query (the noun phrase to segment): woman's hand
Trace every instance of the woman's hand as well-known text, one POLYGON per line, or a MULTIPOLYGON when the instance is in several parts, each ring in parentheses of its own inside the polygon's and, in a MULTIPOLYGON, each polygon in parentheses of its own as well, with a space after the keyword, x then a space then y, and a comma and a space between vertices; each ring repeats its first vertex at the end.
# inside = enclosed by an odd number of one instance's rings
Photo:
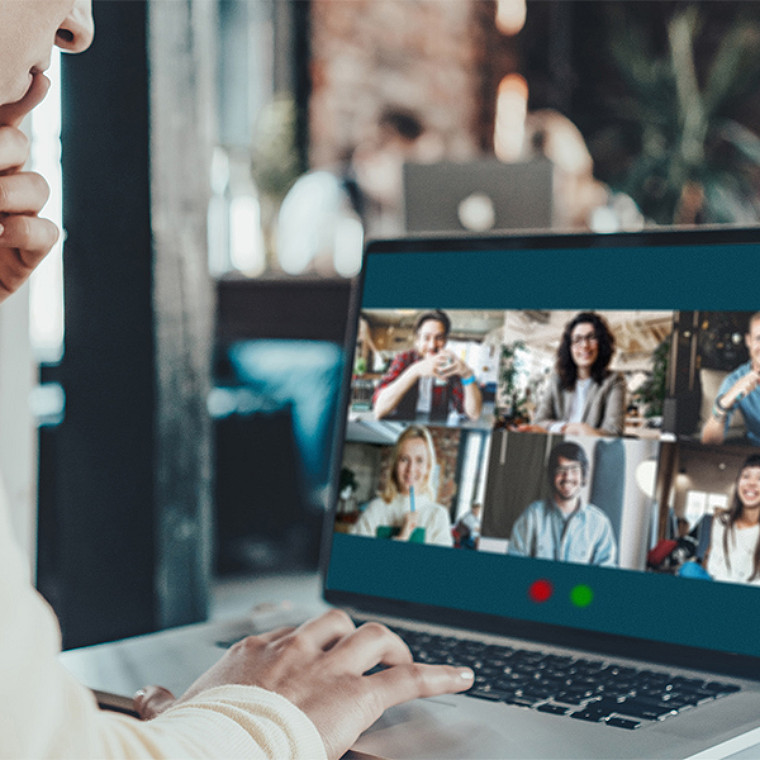
POLYGON ((227 684, 256 685, 282 695, 303 711, 311 720, 323 739, 328 757, 339 758, 349 749, 363 731, 376 721, 387 707, 416 698, 466 690, 473 684, 471 669, 414 663, 407 647, 399 637, 380 624, 368 623, 357 628, 346 613, 333 610, 294 629, 281 629, 263 635, 247 637, 230 648, 218 663, 197 680, 178 701, 167 690, 151 686, 135 696, 135 708, 143 719, 151 719, 173 704, 185 702, 206 689, 227 684), (378 664, 386 665, 387 669, 368 675, 364 675, 378 664))
POLYGON ((524 423, 526 424, 511 425, 508 429, 520 432, 543 433, 548 433, 548 428, 537 424, 524 423))
POLYGON ((38 214, 47 201, 49 194, 48 185, 39 174, 21 171, 29 155, 29 141, 18 127, 26 114, 43 99, 49 87, 49 80, 39 73, 34 78, 30 89, 21 101, 0 107, 0 302, 18 289, 53 246, 58 238, 58 229, 51 221, 39 218, 38 214))
POLYGON ((416 513, 410 511, 405 514, 403 520, 400 531, 397 537, 398 540, 408 541, 417 526, 417 518, 416 513))
POLYGON ((575 423, 567 423, 562 429, 562 434, 572 435, 599 436, 604 434, 586 423, 577 422, 575 423))

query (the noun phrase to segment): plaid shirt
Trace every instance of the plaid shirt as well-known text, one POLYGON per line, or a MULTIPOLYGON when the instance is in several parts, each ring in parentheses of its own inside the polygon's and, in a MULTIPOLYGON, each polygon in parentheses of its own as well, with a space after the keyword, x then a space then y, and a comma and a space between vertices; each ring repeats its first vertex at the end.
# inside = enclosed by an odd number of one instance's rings
MULTIPOLYGON (((432 398, 431 417, 445 417, 452 406, 460 414, 464 414, 464 390, 459 376, 450 377, 446 385, 442 386, 433 385, 432 392, 432 398)), ((397 354, 388 371, 383 377, 373 395, 373 404, 376 403, 377 397, 381 390, 399 377, 409 366, 423 358, 415 349, 397 354)), ((406 393, 390 416, 402 419, 413 419, 417 416, 418 385, 416 384, 406 393)))

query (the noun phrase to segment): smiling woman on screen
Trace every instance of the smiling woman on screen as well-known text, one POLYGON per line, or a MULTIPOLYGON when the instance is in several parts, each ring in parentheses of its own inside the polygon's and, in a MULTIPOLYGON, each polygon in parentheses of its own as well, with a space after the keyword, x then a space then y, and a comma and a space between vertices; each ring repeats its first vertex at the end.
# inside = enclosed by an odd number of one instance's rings
POLYGON ((445 507, 435 502, 432 481, 436 464, 435 448, 429 430, 421 426, 410 426, 402 432, 393 448, 387 481, 380 495, 369 503, 351 532, 357 535, 391 538, 402 541, 420 542, 451 546, 453 542, 448 513, 445 507))

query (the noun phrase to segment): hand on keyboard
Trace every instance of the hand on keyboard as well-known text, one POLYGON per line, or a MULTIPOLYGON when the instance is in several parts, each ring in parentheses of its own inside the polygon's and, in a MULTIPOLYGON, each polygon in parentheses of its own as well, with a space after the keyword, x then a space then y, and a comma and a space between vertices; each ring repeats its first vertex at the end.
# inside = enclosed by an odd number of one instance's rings
POLYGON ((310 718, 323 739, 328 757, 337 758, 344 754, 360 735, 390 706, 413 699, 466 690, 473 684, 473 674, 470 668, 414 663, 409 650, 400 637, 379 623, 367 623, 357 627, 347 614, 333 610, 296 628, 288 628, 242 639, 230 647, 219 662, 207 672, 177 701, 165 690, 147 689, 134 701, 140 717, 149 718, 173 704, 190 700, 195 695, 212 687, 228 684, 256 685, 280 694, 297 706, 310 718), (378 672, 371 672, 380 663, 386 667, 378 672))

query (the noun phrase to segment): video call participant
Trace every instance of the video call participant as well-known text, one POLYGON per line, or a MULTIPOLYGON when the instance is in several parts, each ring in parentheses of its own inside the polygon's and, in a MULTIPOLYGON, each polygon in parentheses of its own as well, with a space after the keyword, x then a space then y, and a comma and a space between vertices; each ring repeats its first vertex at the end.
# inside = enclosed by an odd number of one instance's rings
POLYGON ((617 563, 617 545, 610 521, 606 514, 594 504, 583 504, 581 490, 587 481, 589 462, 585 450, 577 443, 566 441, 556 445, 551 451, 547 467, 547 474, 552 491, 551 498, 532 502, 518 518, 513 526, 507 552, 512 555, 614 567, 617 563))
POLYGON ((623 435, 626 385, 622 374, 607 370, 615 349, 615 339, 604 319, 594 312, 580 312, 565 327, 557 353, 555 370, 537 404, 533 423, 516 427, 518 431, 537 432, 548 432, 578 435, 617 436, 623 435))
POLYGON ((417 317, 414 327, 414 348, 397 355, 373 395, 373 406, 376 419, 388 417, 405 420, 414 420, 419 415, 432 419, 445 420, 452 408, 460 415, 465 415, 472 420, 478 419, 481 413, 482 397, 473 370, 446 347, 451 322, 447 314, 439 309, 422 313, 417 317))
POLYGON ((454 529, 459 537, 459 542, 462 547, 472 549, 476 549, 480 538, 482 519, 482 504, 478 503, 473 503, 470 510, 460 517, 456 523, 454 529))
POLYGON ((436 463, 434 443, 428 429, 421 426, 410 426, 402 432, 393 448, 387 481, 380 496, 370 502, 353 528, 352 534, 368 536, 385 536, 398 540, 453 546, 453 540, 448 512, 445 507, 435 502, 432 479, 436 463))
POLYGON ((760 454, 753 454, 745 460, 738 474, 731 505, 728 511, 717 513, 713 516, 711 528, 711 537, 706 566, 707 573, 715 580, 760 585, 760 454))
POLYGON ((760 382, 760 311, 750 317, 745 341, 751 359, 747 362, 741 365, 725 378, 714 401, 711 416, 704 425, 701 436, 702 442, 706 444, 723 444, 734 414, 737 409, 741 410, 745 422, 747 438, 753 445, 760 445, 760 393, 757 389, 760 382))
MULTIPOLYGON (((245 639, 234 646, 177 701, 168 691, 152 686, 134 700, 136 709, 149 722, 99 709, 91 692, 76 682, 59 661, 61 634, 51 609, 29 582, 28 562, 13 539, 3 488, 0 482, 0 661, 0 756, 10 758, 278 758, 339 758, 387 706, 410 699, 470 688, 473 674, 468 669, 414 664, 404 643, 384 626, 370 624, 356 628, 348 616, 336 609, 295 629, 284 629, 245 639), (392 667, 369 676, 363 675, 381 661, 392 667)), ((50 84, 44 75, 54 43, 70 53, 84 51, 94 37, 90 0, 0 0, 0 302, 17 289, 53 245, 58 234, 54 224, 37 216, 49 193, 40 175, 22 171, 30 145, 17 126, 25 115, 43 99, 50 84)))

